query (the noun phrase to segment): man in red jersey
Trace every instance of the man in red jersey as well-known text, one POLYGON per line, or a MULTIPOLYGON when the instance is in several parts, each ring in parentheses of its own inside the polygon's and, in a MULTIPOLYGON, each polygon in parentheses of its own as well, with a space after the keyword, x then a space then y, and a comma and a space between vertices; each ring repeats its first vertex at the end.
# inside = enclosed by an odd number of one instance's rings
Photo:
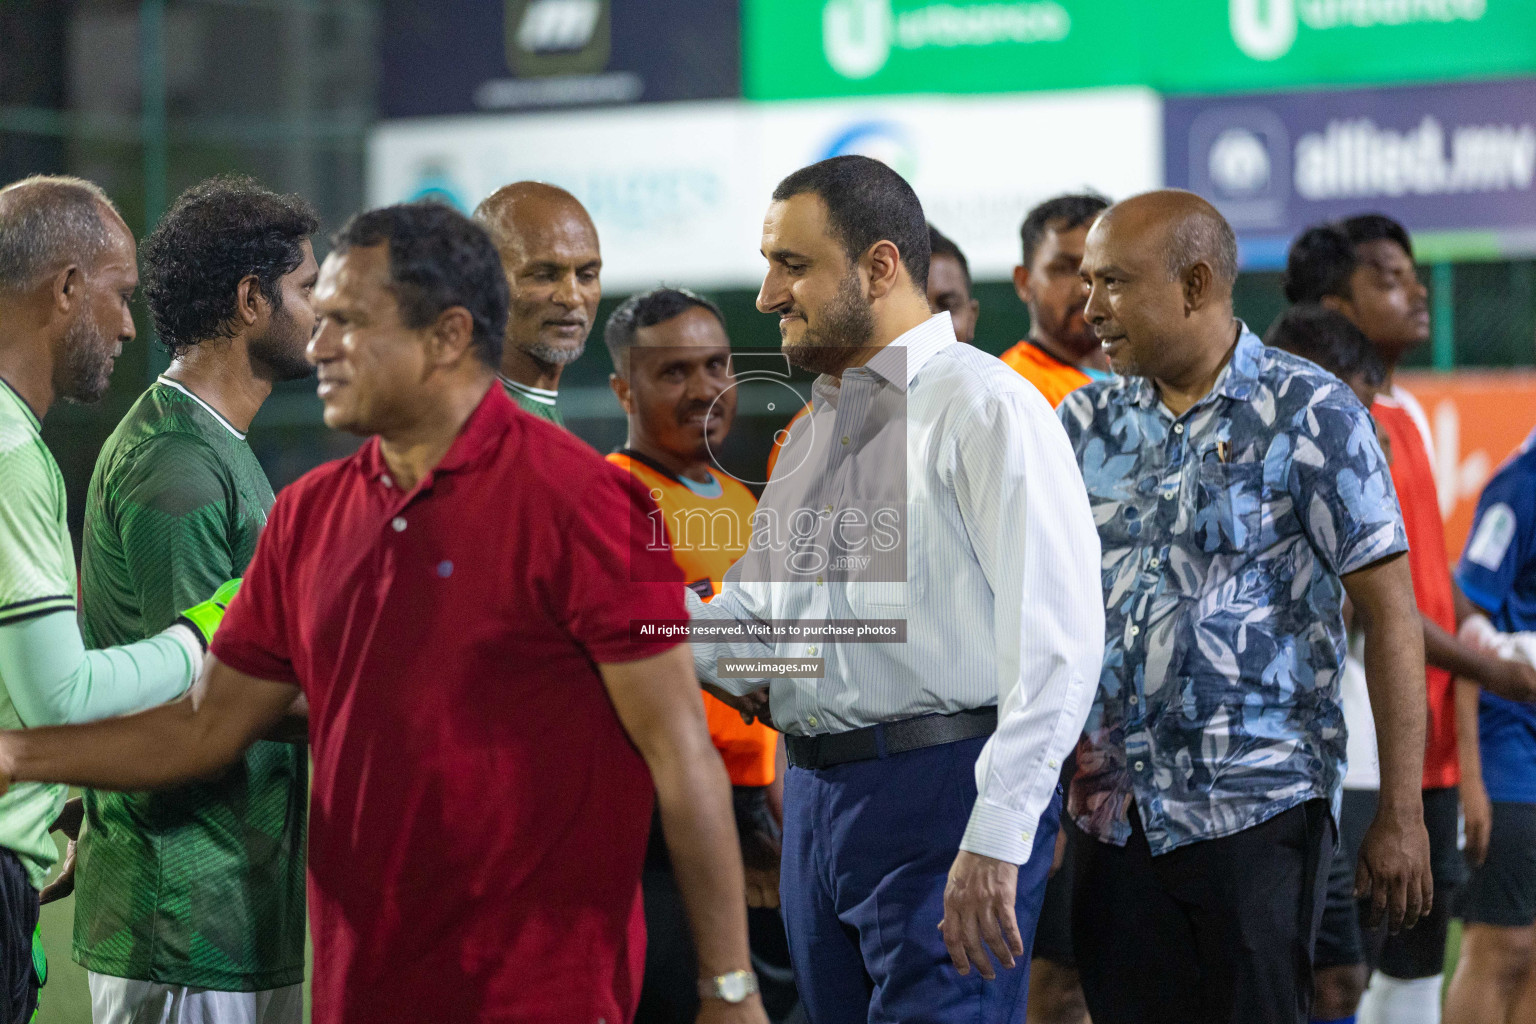
POLYGON ((321 325, 309 345, 328 427, 373 436, 355 455, 312 472, 279 496, 210 666, 188 698, 138 716, 81 727, 0 733, 0 781, 46 779, 112 789, 151 789, 210 774, 277 725, 300 692, 307 698, 313 759, 309 896, 315 952, 313 1016, 317 1024, 376 1024, 389 1021, 517 1022, 626 1022, 636 1006, 644 951, 640 875, 654 791, 710 992, 699 1021, 765 1023, 748 960, 742 875, 726 775, 710 742, 687 646, 635 642, 634 620, 681 619, 680 578, 667 553, 631 544, 619 521, 643 528, 649 504, 626 477, 565 431, 519 411, 495 383, 509 296, 496 251, 485 231, 449 208, 420 203, 362 213, 339 232, 314 292, 321 325))
MULTIPOLYGON (((1414 927, 1398 934, 1341 944, 1378 971, 1363 1001, 1359 995, 1366 973, 1355 963, 1332 963, 1319 955, 1317 1020, 1348 1019, 1358 1002, 1360 1024, 1437 1024, 1445 945, 1454 891, 1465 875, 1458 843, 1458 787, 1462 780, 1461 764, 1477 757, 1476 717, 1458 714, 1455 678, 1459 676, 1513 699, 1531 699, 1536 678, 1527 665, 1498 659, 1456 640, 1458 620, 1471 610, 1452 583, 1432 463, 1427 420, 1415 399, 1391 377, 1403 356, 1430 338, 1428 291, 1418 278, 1409 235, 1399 223, 1380 215, 1365 215, 1305 231, 1291 246, 1286 273, 1286 296, 1294 303, 1314 303, 1342 312, 1367 336, 1387 368, 1386 386, 1372 407, 1372 414, 1390 442, 1393 457, 1391 470, 1410 546, 1409 557, 1416 597, 1424 621, 1429 713, 1423 784, 1425 821, 1430 835, 1436 900, 1432 911, 1414 927)), ((1485 794, 1464 793, 1471 856, 1486 842, 1488 806, 1485 794)), ((1356 813, 1351 800, 1365 791, 1346 791, 1340 849, 1347 849, 1356 813)), ((1318 948, 1333 944, 1340 921, 1326 913, 1318 948)))

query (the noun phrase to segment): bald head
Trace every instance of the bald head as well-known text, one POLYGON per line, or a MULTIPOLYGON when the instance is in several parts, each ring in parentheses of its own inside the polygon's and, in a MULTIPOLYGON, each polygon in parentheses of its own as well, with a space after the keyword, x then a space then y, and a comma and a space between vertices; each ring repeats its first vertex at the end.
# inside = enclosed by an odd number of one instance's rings
POLYGON ((474 216, 490 233, 499 252, 512 296, 502 370, 515 380, 531 384, 533 375, 548 376, 581 355, 601 297, 601 259, 597 232, 587 211, 570 192, 549 184, 527 181, 506 185, 490 195, 475 209, 474 216))
POLYGON ((1111 207, 1101 215, 1087 235, 1080 274, 1091 288, 1083 316, 1092 326, 1117 373, 1152 377, 1162 382, 1203 381, 1203 375, 1229 351, 1236 335, 1232 312, 1232 292, 1237 270, 1236 243, 1231 228, 1213 206, 1191 192, 1165 190, 1138 195, 1111 207))
POLYGON ((113 204, 100 187, 83 179, 64 176, 33 176, 0 189, 0 291, 14 293, 28 291, 71 263, 89 268, 128 232, 113 204))
POLYGON ((1104 219, 1120 221, 1125 230, 1155 237, 1163 254, 1165 267, 1171 279, 1179 279, 1198 263, 1204 263, 1210 270, 1215 282, 1229 292, 1237 277, 1237 246, 1234 231, 1214 205, 1192 192, 1175 189, 1165 189, 1137 195, 1112 206, 1103 215, 1104 219))
POLYGON ((544 231, 550 224, 561 221, 580 222, 595 238, 596 231, 588 213, 576 197, 564 189, 543 182, 523 181, 502 186, 481 202, 472 214, 491 234, 500 249, 515 249, 525 244, 526 236, 544 231))

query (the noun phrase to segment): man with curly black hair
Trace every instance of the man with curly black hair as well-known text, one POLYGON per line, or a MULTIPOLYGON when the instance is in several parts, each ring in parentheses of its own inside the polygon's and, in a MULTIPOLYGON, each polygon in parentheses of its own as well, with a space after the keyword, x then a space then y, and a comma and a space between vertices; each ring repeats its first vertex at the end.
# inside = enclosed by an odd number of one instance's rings
MULTIPOLYGON (((90 485, 82 546, 83 634, 92 648, 131 642, 164 629, 180 610, 246 570, 275 495, 245 438, 251 421, 276 382, 309 375, 304 351, 316 322, 311 296, 318 272, 310 238, 319 225, 311 206, 299 197, 273 194, 249 178, 216 178, 193 186, 180 196, 141 247, 144 290, 157 333, 174 358, 169 368, 135 403, 101 450, 90 485)), ((246 1024, 296 1024, 302 1019, 305 915, 304 862, 307 765, 303 746, 260 740, 227 773, 170 791, 129 793, 87 790, 84 797, 86 825, 79 841, 74 958, 89 971, 95 1024, 160 1020, 177 1007, 185 1019, 246 1024)))

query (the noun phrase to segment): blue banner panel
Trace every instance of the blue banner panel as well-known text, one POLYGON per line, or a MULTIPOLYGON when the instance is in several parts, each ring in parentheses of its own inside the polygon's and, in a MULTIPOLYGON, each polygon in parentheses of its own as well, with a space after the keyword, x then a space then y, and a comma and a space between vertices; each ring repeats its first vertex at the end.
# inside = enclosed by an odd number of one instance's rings
POLYGON ((1164 106, 1166 183, 1192 190, 1213 201, 1238 231, 1246 268, 1283 266, 1286 243, 1306 226, 1366 211, 1381 212, 1400 220, 1414 232, 1424 259, 1521 255, 1536 252, 1536 79, 1434 86, 1272 93, 1241 96, 1167 98, 1164 106))

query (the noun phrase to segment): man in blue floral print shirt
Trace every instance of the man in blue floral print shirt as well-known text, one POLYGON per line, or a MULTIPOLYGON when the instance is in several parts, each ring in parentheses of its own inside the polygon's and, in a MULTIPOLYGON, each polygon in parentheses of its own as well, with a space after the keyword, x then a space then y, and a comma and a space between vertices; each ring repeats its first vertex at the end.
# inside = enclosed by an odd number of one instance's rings
POLYGON ((1163 191, 1135 197, 1107 210, 1089 233, 1082 273, 1091 288, 1086 313, 1121 379, 1087 385, 1064 400, 1059 411, 1080 461, 1102 539, 1107 654, 1069 797, 1070 817, 1082 834, 1076 846, 1073 931, 1085 992, 1094 1024, 1306 1022, 1311 998, 1311 954, 1334 835, 1330 811, 1346 748, 1338 681, 1345 651, 1342 603, 1347 593, 1366 634, 1366 665, 1381 743, 1382 805, 1362 848, 1358 887, 1397 926, 1414 921, 1432 900, 1419 786, 1424 738, 1424 658, 1400 512, 1371 419, 1345 384, 1302 359, 1267 348, 1232 315, 1237 244, 1216 209, 1189 192, 1163 191))

